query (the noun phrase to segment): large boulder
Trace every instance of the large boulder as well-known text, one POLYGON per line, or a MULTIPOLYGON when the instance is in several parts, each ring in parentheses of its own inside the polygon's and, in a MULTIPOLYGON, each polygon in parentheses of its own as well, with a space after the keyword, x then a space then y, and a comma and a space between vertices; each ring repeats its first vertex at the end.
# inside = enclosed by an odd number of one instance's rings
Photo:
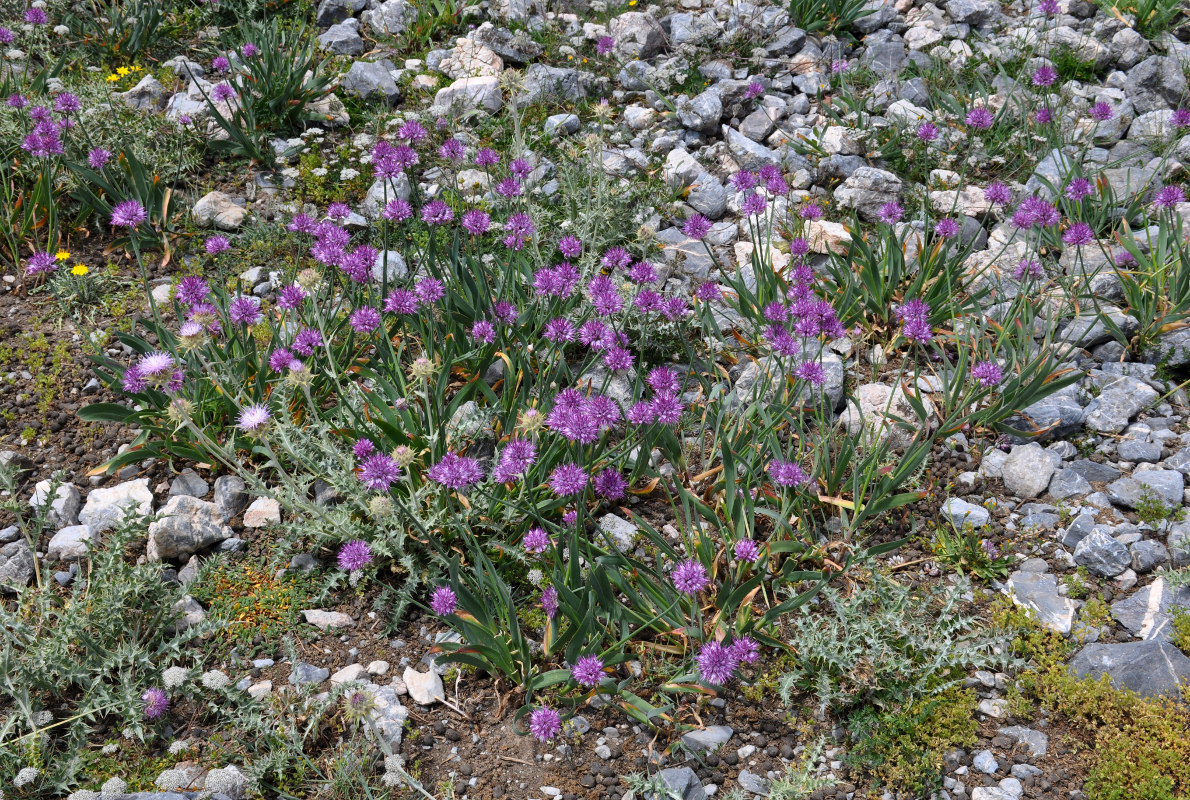
POLYGON ((1175 106, 1186 96, 1188 89, 1187 81, 1181 65, 1176 58, 1169 56, 1155 56, 1143 60, 1129 71, 1124 86, 1124 90, 1138 114, 1175 106))
POLYGON ((1023 499, 1030 499, 1039 495, 1047 489, 1055 468, 1048 454, 1036 442, 1024 445, 1016 445, 1001 465, 1001 477, 1007 490, 1014 495, 1023 499))
POLYGON ((1108 675, 1112 685, 1119 689, 1131 690, 1145 697, 1167 696, 1176 698, 1180 696, 1182 684, 1190 679, 1190 659, 1171 643, 1163 640, 1148 640, 1121 644, 1091 644, 1078 653, 1069 664, 1070 671, 1080 677, 1098 678, 1103 675, 1108 675))
POLYGON ((621 14, 610 21, 607 31, 615 41, 615 52, 622 60, 646 60, 661 52, 665 45, 667 38, 661 25, 649 14, 634 11, 621 14))

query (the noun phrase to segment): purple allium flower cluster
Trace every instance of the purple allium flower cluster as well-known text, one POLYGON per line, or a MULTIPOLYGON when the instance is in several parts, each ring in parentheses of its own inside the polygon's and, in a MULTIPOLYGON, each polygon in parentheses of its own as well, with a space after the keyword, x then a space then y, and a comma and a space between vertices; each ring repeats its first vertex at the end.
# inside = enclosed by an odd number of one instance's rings
POLYGON ((352 540, 343 544, 337 555, 337 562, 340 569, 349 572, 357 572, 372 562, 373 554, 368 544, 361 540, 352 540))
POLYGON ((579 238, 572 235, 566 235, 561 238, 558 243, 558 250, 565 258, 570 259, 576 258, 581 254, 583 246, 582 242, 579 238))
POLYGON ((916 137, 921 141, 927 143, 935 141, 939 138, 940 132, 937 126, 931 122, 924 122, 919 124, 915 132, 916 137))
POLYGON ((900 203, 892 200, 881 205, 878 211, 878 217, 880 221, 890 225, 898 222, 904 217, 904 210, 900 203))
POLYGON ((228 305, 228 312, 229 318, 235 325, 252 326, 260 322, 263 317, 260 300, 255 297, 241 295, 234 298, 228 305))
POLYGON ((1181 187, 1174 185, 1169 185, 1160 189, 1154 196, 1154 204, 1159 208, 1170 209, 1186 201, 1186 197, 1184 192, 1181 187))
POLYGON ((426 223, 432 225, 440 225, 445 224, 453 220, 454 216, 453 211, 445 201, 438 199, 434 199, 424 205, 421 210, 421 220, 426 223))
POLYGON ((506 235, 502 242, 507 248, 516 251, 522 250, 536 231, 535 225, 528 214, 524 212, 517 212, 510 216, 504 227, 506 235))
POLYGON ((457 595, 448 587, 444 586, 440 586, 432 593, 430 606, 432 611, 439 616, 446 616, 454 613, 457 607, 457 595))
POLYGON ((491 221, 490 215, 480 209, 470 209, 462 214, 461 223, 462 226, 469 234, 477 236, 482 235, 490 229, 491 221))
POLYGON ((1114 111, 1110 104, 1101 101, 1092 105, 1089 111, 1089 116, 1097 121, 1101 122, 1110 120, 1114 115, 1114 111))
POLYGON ((111 223, 114 227, 123 227, 134 228, 145 222, 148 216, 143 206, 137 200, 125 200, 112 208, 111 223))
POLYGON ((1013 278, 1019 282, 1029 278, 1036 280, 1044 277, 1044 272, 1040 263, 1036 260, 1022 259, 1013 270, 1013 278))
POLYGON ((499 163, 500 158, 497 152, 490 148, 482 148, 476 152, 474 163, 478 166, 484 168, 492 167, 499 163))
POLYGON ((694 560, 688 560, 681 563, 672 571, 671 579, 675 588, 682 593, 693 596, 706 589, 709 584, 709 576, 702 564, 694 560))
POLYGON ((502 450, 500 460, 492 473, 492 480, 497 483, 505 483, 513 481, 525 475, 530 466, 536 462, 537 452, 535 443, 528 439, 511 439, 502 450))
POLYGON ((627 488, 627 481, 619 471, 613 468, 607 468, 595 474, 592 479, 593 488, 598 496, 609 501, 619 500, 625 496, 627 488))
POLYGON ((551 586, 543 591, 541 597, 541 604, 548 617, 552 619, 557 615, 558 607, 558 593, 555 587, 551 586))
POLYGON ((165 691, 157 687, 153 687, 144 692, 141 699, 144 704, 143 714, 146 719, 154 720, 163 716, 169 708, 170 704, 169 698, 165 691))
POLYGON ((1079 177, 1071 180, 1065 188, 1064 195, 1073 202, 1079 202, 1094 193, 1093 185, 1089 179, 1079 177))
POLYGON ((596 43, 596 51, 598 55, 605 56, 612 52, 615 46, 615 39, 609 36, 600 36, 596 43))
POLYGON ((728 645, 715 641, 708 642, 701 646, 695 659, 701 678, 704 682, 715 685, 723 685, 732 678, 741 663, 754 663, 759 657, 759 643, 747 636, 737 639, 728 645))
POLYGON ((810 221, 821 220, 824 216, 824 212, 822 208, 815 203, 809 203, 801 208, 798 213, 800 218, 810 221))
POLYGON ((1184 108, 1180 108, 1175 110, 1170 121, 1173 126, 1178 129, 1190 127, 1190 109, 1184 108))
POLYGON ((34 254, 28 261, 26 267, 26 275, 30 276, 34 276, 58 270, 58 262, 53 253, 44 252, 34 254))
POLYGON ((759 97, 765 93, 765 85, 758 80, 752 80, 745 89, 744 98, 750 100, 759 97))
POLYGON ((1032 78, 1033 85, 1039 87, 1048 87, 1053 85, 1058 77, 1057 71, 1051 66, 1045 64, 1034 71, 1032 78))
POLYGON ((550 476, 549 482, 551 489, 555 495, 560 497, 578 495, 584 492, 589 482, 588 471, 578 464, 573 462, 569 462, 555 467, 550 476))
POLYGON ((993 114, 989 109, 982 107, 977 107, 968 112, 965 118, 966 124, 974 129, 985 130, 991 127, 996 119, 993 114))
POLYGON ((546 426, 560 434, 569 441, 581 444, 591 444, 597 441, 601 433, 612 428, 621 418, 620 408, 614 401, 605 396, 597 394, 585 397, 576 389, 570 388, 562 391, 555 397, 553 407, 546 417, 546 426))
POLYGON ((800 487, 810 482, 811 478, 796 462, 773 458, 769 463, 766 469, 775 485, 781 487, 800 487))
POLYGON ((530 714, 529 731, 538 741, 544 743, 556 737, 561 731, 561 718, 557 711, 548 707, 542 707, 535 710, 530 714))
POLYGON ((604 665, 601 659, 595 655, 580 656, 571 667, 571 675, 578 684, 588 688, 597 686, 603 678, 603 671, 604 665))
POLYGON ((1069 226, 1063 235, 1062 239, 1065 244, 1076 247, 1089 244, 1093 242, 1095 238, 1094 232, 1090 225, 1084 222, 1075 222, 1069 226))
POLYGON ((471 331, 471 337, 476 343, 484 345, 494 343, 496 336, 496 330, 494 325, 488 320, 478 320, 473 323, 471 331))
POLYGON ((701 239, 705 237, 712 227, 712 222, 700 214, 696 213, 687 218, 683 225, 682 230, 683 234, 693 239, 701 239))
POLYGON ((1013 215, 1012 220, 1014 225, 1019 228, 1042 227, 1049 227, 1059 224, 1061 216, 1055 206, 1036 196, 1030 196, 1021 201, 1013 215))
POLYGON ((758 545, 753 539, 741 539, 734 544, 733 549, 733 554, 735 558, 742 562, 753 563, 759 559, 760 555, 760 550, 758 545))
POLYGON ((479 482, 483 479, 483 471, 479 461, 473 458, 462 456, 452 452, 448 452, 443 459, 429 469, 427 474, 430 479, 443 486, 458 491, 462 491, 479 482))
POLYGON ((1051 109, 1047 107, 1040 108, 1033 115, 1034 122, 1038 124, 1047 124, 1053 121, 1053 113, 1051 109))
POLYGON ((980 361, 972 368, 971 375, 979 383, 982 388, 987 388, 999 385, 1003 379, 1003 373, 1001 368, 996 362, 990 361, 980 361))
POLYGON ((897 309, 896 316, 902 323, 902 335, 909 341, 924 344, 932 339, 933 335, 929 320, 930 310, 929 305, 921 299, 911 299, 903 304, 897 309))
POLYGON ((957 235, 960 231, 960 226, 957 220, 951 217, 940 219, 934 226, 934 231, 937 236, 943 239, 950 239, 957 235))
POLYGON ((446 160, 456 162, 460 162, 465 159, 466 152, 466 148, 463 142, 455 138, 451 138, 444 141, 439 148, 438 153, 440 157, 446 160))
POLYGON ((1011 191, 1006 185, 1000 182, 994 182, 987 187, 984 191, 985 200, 994 205, 1006 205, 1011 202, 1011 191))
POLYGON ((533 527, 527 532, 523 538, 523 546, 527 553, 540 554, 549 546, 550 542, 549 537, 545 530, 539 527, 533 527))

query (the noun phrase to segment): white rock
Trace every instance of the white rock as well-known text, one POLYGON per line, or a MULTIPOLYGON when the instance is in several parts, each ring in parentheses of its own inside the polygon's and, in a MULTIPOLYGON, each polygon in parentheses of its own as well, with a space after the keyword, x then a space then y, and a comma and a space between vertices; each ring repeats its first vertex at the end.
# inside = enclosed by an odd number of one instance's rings
POLYGON ((252 502, 244 513, 243 522, 244 526, 250 528, 260 528, 281 521, 279 502, 271 498, 259 497, 252 502))
POLYGON ((99 533, 114 528, 124 517, 125 513, 133 513, 147 516, 153 513, 153 497, 147 477, 119 483, 111 488, 94 489, 88 494, 87 501, 79 515, 79 522, 90 527, 94 532, 99 533))
POLYGON ((406 667, 403 675, 403 679, 410 697, 419 705, 431 705, 445 699, 445 692, 441 677, 433 670, 423 673, 416 670, 411 667, 406 667))

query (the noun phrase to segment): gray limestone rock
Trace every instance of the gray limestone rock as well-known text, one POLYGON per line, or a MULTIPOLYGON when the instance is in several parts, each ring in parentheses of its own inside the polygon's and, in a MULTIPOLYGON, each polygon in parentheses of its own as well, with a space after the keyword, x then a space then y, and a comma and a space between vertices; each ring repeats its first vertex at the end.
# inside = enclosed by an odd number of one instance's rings
POLYGON ((1125 93, 1131 101, 1138 114, 1174 106, 1180 102, 1187 93, 1187 80, 1178 59, 1170 56, 1158 56, 1154 55, 1142 61, 1129 71, 1124 86, 1125 93))
POLYGON ((881 206, 888 202, 898 200, 903 190, 903 183, 894 173, 873 167, 864 166, 858 169, 847 178, 835 191, 835 199, 841 208, 854 209, 862 219, 871 222, 878 221, 881 206))
POLYGON ((149 525, 146 557, 150 562, 172 560, 191 555, 231 537, 233 531, 224 522, 222 514, 216 505, 187 495, 176 495, 168 500, 155 521, 149 525))
POLYGON ((330 27, 318 37, 320 48, 337 55, 352 56, 357 56, 363 53, 365 49, 364 43, 359 33, 359 19, 349 18, 344 21, 330 27))
POLYGON ((1108 578, 1114 577, 1128 569, 1131 563, 1131 557, 1127 547, 1107 534, 1101 528, 1097 528, 1078 543, 1073 552, 1075 562, 1101 577, 1108 578))
POLYGON ((1190 607, 1190 587, 1174 588, 1162 577, 1157 577, 1151 584, 1137 589, 1130 597, 1112 603, 1112 616, 1135 636, 1144 640, 1156 639, 1169 640, 1172 634, 1172 610, 1176 607, 1190 607))
POLYGON ((237 476, 225 475, 216 479, 214 483, 214 502, 226 523, 241 512, 248 502, 249 497, 243 480, 237 476))
POLYGON ((377 99, 391 106, 396 104, 400 98, 400 91, 390 72, 383 64, 375 62, 355 61, 341 80, 340 86, 345 93, 365 100, 377 99))
POLYGON ((91 490, 79 517, 80 524, 87 525, 97 533, 116 527, 128 514, 148 515, 153 513, 153 497, 147 477, 120 483, 112 487, 91 490))
POLYGON ((1048 454, 1036 443, 1014 446, 1001 468, 1001 477, 1007 490, 1017 497, 1029 499, 1037 496, 1046 490, 1054 470, 1054 465, 1048 454))
POLYGON ((1181 473, 1173 470, 1153 469, 1134 472, 1132 476, 1120 478, 1107 486, 1106 491, 1112 503, 1133 509, 1147 496, 1157 497, 1167 508, 1179 508, 1182 502, 1185 479, 1181 473))
POLYGON ((1015 604, 1031 609, 1037 616, 1039 623, 1065 636, 1070 634, 1078 604, 1074 601, 1059 594, 1057 580, 1054 574, 1020 571, 1011 574, 1005 588, 1015 604))
POLYGON ((1130 550, 1132 557, 1132 569, 1139 574, 1145 574, 1169 562, 1169 552, 1163 543, 1153 540, 1142 540, 1131 545, 1130 550))
POLYGON ((1105 673, 1117 689, 1129 689, 1145 697, 1179 696, 1182 682, 1190 680, 1190 660, 1170 642, 1161 639, 1119 644, 1091 644, 1084 648, 1071 660, 1069 668, 1076 676, 1097 678, 1105 673))
POLYGON ((534 63, 529 66, 524 74, 524 92, 518 98, 517 102, 521 107, 545 100, 553 100, 562 102, 583 100, 587 94, 583 84, 582 74, 572 69, 548 66, 540 63, 534 63))
POLYGON ((968 502, 959 498, 949 498, 943 505, 941 509, 942 516, 948 520, 955 528, 959 529, 968 524, 975 528, 986 525, 990 518, 990 513, 986 508, 968 502))
POLYGON ((1065 499, 1089 494, 1093 489, 1085 478, 1074 471, 1069 469, 1060 469, 1054 472, 1049 485, 1049 494, 1056 499, 1065 499))
POLYGON ((13 593, 29 584, 34 577, 35 563, 32 552, 27 542, 22 539, 0 546, 0 591, 7 593, 13 593))
POLYGON ((47 516, 48 521, 55 527, 60 528, 76 525, 81 505, 81 497, 78 489, 72 483, 59 483, 51 502, 49 495, 52 484, 51 480, 47 479, 38 482, 35 486, 30 502, 31 507, 39 510, 49 503, 50 507, 47 516))
POLYGON ((709 726, 706 728, 690 731, 682 735, 682 742, 690 750, 700 753, 711 753, 728 742, 734 733, 733 729, 728 726, 709 726))

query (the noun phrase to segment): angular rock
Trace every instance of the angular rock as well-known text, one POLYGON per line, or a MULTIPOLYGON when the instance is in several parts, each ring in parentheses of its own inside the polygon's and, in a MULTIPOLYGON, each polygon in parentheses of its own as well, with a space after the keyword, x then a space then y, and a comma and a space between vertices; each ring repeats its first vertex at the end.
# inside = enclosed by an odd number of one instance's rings
POLYGON ((1002 16, 1001 5, 995 0, 947 0, 945 7, 951 19, 958 23, 964 23, 976 27, 984 27, 997 20, 1002 16))
POLYGON ((433 669, 423 673, 416 670, 411 667, 406 667, 403 677, 410 698, 419 705, 427 706, 445 700, 445 691, 441 676, 433 669))
POLYGON ((503 98, 497 77, 462 77, 437 92, 434 102, 434 108, 444 113, 454 109, 480 109, 494 114, 500 111, 503 105, 503 98))
POLYGON ((1156 639, 1169 640, 1172 635, 1173 608, 1185 608, 1190 606, 1190 587, 1173 588, 1164 578, 1159 577, 1148 585, 1136 590, 1130 597, 1112 603, 1112 616, 1135 636, 1144 640, 1156 639))
POLYGON ((153 497, 147 477, 124 482, 109 488, 91 490, 79 517, 80 524, 89 526, 94 532, 99 533, 115 527, 124 519, 126 513, 148 516, 153 512, 153 497))
POLYGON ((306 622, 322 630, 330 628, 342 628, 353 627, 355 623, 354 619, 345 613, 318 609, 308 609, 301 612, 306 622))
POLYGON ((296 662, 293 666, 289 678, 289 683, 293 685, 314 684, 319 684, 327 680, 330 673, 328 669, 317 667, 311 664, 303 662, 296 662))
POLYGON ((168 496, 186 495, 198 498, 205 497, 209 489, 209 484, 191 469, 186 469, 171 481, 168 496))
POLYGON ((1086 459, 1077 459, 1070 463, 1066 468, 1085 478, 1088 482, 1099 483, 1112 481, 1120 477, 1120 471, 1110 464, 1104 464, 1086 459))
POLYGON ((363 53, 365 49, 363 41, 359 34, 359 19, 349 18, 331 27, 318 37, 320 49, 326 50, 337 55, 352 56, 357 56, 363 53))
POLYGON ((364 665, 356 663, 345 667, 332 674, 329 679, 332 685, 340 685, 345 683, 362 682, 366 682, 368 673, 364 665))
POLYGON ((1029 499, 1037 496, 1046 490, 1054 470, 1054 465, 1048 454, 1036 442, 1031 444, 1014 446, 1001 467, 1001 477, 1007 490, 1014 495, 1023 499, 1029 499))
POLYGON ((542 55, 543 47, 536 42, 523 30, 513 32, 506 28, 497 27, 486 21, 471 33, 471 38, 486 45, 507 64, 514 66, 524 66, 542 55))
POLYGON ((1085 567, 1095 575, 1106 578, 1115 577, 1128 569, 1131 563, 1131 557, 1126 546, 1105 533, 1101 528, 1096 528, 1078 543, 1074 550, 1073 556, 1076 563, 1085 567))
POLYGON ((96 546, 99 542, 99 536, 86 525, 76 525, 63 528, 52 537, 47 547, 46 558, 49 562, 61 561, 65 562, 81 560, 86 558, 90 549, 96 546))
POLYGON ((1113 381, 1105 385, 1098 396, 1087 406, 1085 424, 1089 429, 1101 432, 1116 433, 1124 429, 1131 418, 1154 402, 1159 396, 1157 391, 1141 381, 1125 376, 1120 376, 1113 381))
POLYGON ((902 181, 893 172, 866 166, 858 169, 835 190, 835 200, 841 208, 855 209, 860 218, 872 223, 878 220, 880 207, 886 203, 898 200, 903 190, 902 181))
POLYGON ((754 171, 767 164, 778 165, 782 164, 782 158, 777 152, 757 143, 740 133, 729 125, 722 125, 720 131, 732 154, 740 164, 741 168, 754 171))
POLYGON ((127 106, 141 111, 156 112, 164 110, 168 99, 168 94, 162 84, 150 74, 146 74, 134 87, 123 93, 116 93, 115 96, 121 99, 127 106))
POLYGON ((1167 548, 1159 542, 1154 540, 1142 540, 1131 545, 1130 550, 1132 558, 1132 569, 1137 573, 1143 575, 1169 562, 1170 558, 1167 548))
POLYGON ((608 513, 599 521, 599 527, 602 534, 606 535, 620 552, 626 552, 632 548, 639 530, 635 524, 613 513, 608 513))
POLYGON ((214 485, 214 504, 218 507, 225 523, 240 513, 247 504, 249 497, 243 480, 237 476, 225 475, 216 479, 214 485))
POLYGON ((367 0, 321 0, 316 11, 316 21, 319 27, 326 28, 341 22, 367 6, 367 0))
POLYGON ((551 115, 547 118, 544 124, 543 128, 546 133, 551 135, 570 134, 576 133, 579 130, 581 122, 577 115, 569 113, 551 115))
POLYGON ((581 73, 572 69, 548 66, 540 63, 534 63, 529 66, 524 74, 524 93, 518 97, 518 105, 523 106, 529 105, 545 100, 553 100, 561 102, 584 100, 587 94, 583 84, 581 73))
POLYGON ((279 503, 274 498, 257 497, 248 507, 244 514, 243 523, 246 528, 260 528, 272 524, 279 523, 281 519, 279 503))
POLYGON ((1029 728, 1018 726, 1010 726, 999 729, 999 733, 1009 737, 1019 744, 1024 744, 1029 750, 1031 756, 1035 758, 1044 758, 1048 750, 1048 735, 1044 732, 1029 728))
POLYGON ((643 800, 707 800, 707 795, 695 771, 687 766, 662 769, 659 774, 663 783, 667 790, 667 794, 651 793, 646 793, 642 795, 643 800))
POLYGON ((78 516, 81 505, 81 498, 78 488, 68 482, 59 484, 51 502, 49 496, 52 484, 51 480, 47 479, 41 481, 36 484, 29 504, 35 509, 41 510, 48 502, 50 506, 46 519, 57 528, 61 528, 74 525, 78 522, 78 516))
POLYGON ((990 519, 990 512, 985 508, 958 498, 949 498, 942 506, 941 513, 957 530, 968 524, 977 529, 988 523, 990 519))
POLYGON ((860 385, 839 418, 851 436, 865 430, 865 438, 880 439, 890 438, 895 446, 906 446, 922 426, 903 388, 899 387, 894 391, 892 387, 879 383, 860 385))
POLYGON ((206 619, 206 612, 200 604, 190 595, 185 595, 173 605, 173 609, 177 616, 172 628, 176 632, 181 632, 201 623, 206 619))
POLYGON ((35 563, 33 554, 27 542, 23 540, 19 540, 0 546, 0 591, 7 593, 13 593, 26 586, 34 579, 35 563))
POLYGON ((193 207, 192 214, 195 224, 201 227, 209 227, 213 226, 221 230, 235 231, 242 225, 248 213, 245 207, 236 203, 231 196, 219 191, 212 191, 202 197, 193 207))
POLYGON ((608 26, 608 32, 615 41, 615 53, 623 60, 647 60, 661 52, 665 45, 666 35, 660 24, 650 15, 640 12, 626 12, 612 19, 608 26))
POLYGON ((723 113, 723 105, 719 92, 714 89, 709 89, 688 100, 678 104, 677 111, 680 122, 687 128, 707 134, 713 134, 718 128, 720 119, 723 113))
POLYGON ((451 79, 470 77, 498 77, 503 70, 503 61, 495 52, 482 43, 469 38, 458 38, 455 46, 438 65, 438 70, 451 79))
POLYGON ((1184 478, 1181 473, 1173 470, 1154 469, 1134 472, 1132 476, 1121 478, 1106 486, 1106 493, 1113 504, 1133 509, 1137 508, 1145 496, 1156 497, 1168 508, 1176 509, 1181 507, 1184 490, 1184 478))
POLYGON ((170 498, 160 512, 156 521, 149 525, 146 557, 149 562, 172 560, 191 555, 231 537, 233 532, 225 523, 217 505, 186 495, 178 495, 170 498))
POLYGON ((1080 677, 1098 678, 1105 673, 1117 689, 1129 689, 1144 697, 1180 696, 1181 684, 1190 679, 1190 660, 1170 642, 1161 639, 1119 644, 1091 644, 1079 652, 1069 663, 1070 671, 1080 677))
POLYGON ((1187 93, 1188 87, 1186 78, 1178 59, 1170 56, 1158 56, 1154 55, 1139 63, 1128 72, 1123 91, 1131 101, 1137 113, 1142 114, 1147 112, 1176 106, 1187 93))
POLYGON ((1048 491, 1053 498, 1059 500, 1086 495, 1091 492, 1092 488, 1085 478, 1074 471, 1069 469, 1061 469, 1054 472, 1049 484, 1048 491))
POLYGON ((341 80, 340 86, 346 94, 366 100, 377 99, 391 106, 396 104, 400 98, 400 91, 389 70, 382 64, 374 62, 355 61, 341 80))
POLYGON ((1064 636, 1068 636, 1072 630, 1075 613, 1078 607, 1076 602, 1059 594, 1057 580, 1054 574, 1018 571, 1011 574, 1006 589, 1014 603, 1034 611, 1040 624, 1064 636))
POLYGON ((398 36, 404 33, 408 25, 416 16, 417 11, 404 0, 388 0, 376 6, 373 10, 364 11, 361 15, 361 21, 375 33, 398 36))
POLYGON ((372 683, 367 689, 372 696, 373 706, 369 714, 371 724, 365 727, 365 733, 370 739, 375 733, 394 751, 399 750, 402 740, 404 726, 408 716, 408 711, 400 702, 396 689, 392 686, 378 686, 372 683))
POLYGON ((697 753, 712 753, 729 741, 734 732, 730 726, 720 726, 716 725, 688 732, 682 735, 682 742, 690 750, 697 753))

